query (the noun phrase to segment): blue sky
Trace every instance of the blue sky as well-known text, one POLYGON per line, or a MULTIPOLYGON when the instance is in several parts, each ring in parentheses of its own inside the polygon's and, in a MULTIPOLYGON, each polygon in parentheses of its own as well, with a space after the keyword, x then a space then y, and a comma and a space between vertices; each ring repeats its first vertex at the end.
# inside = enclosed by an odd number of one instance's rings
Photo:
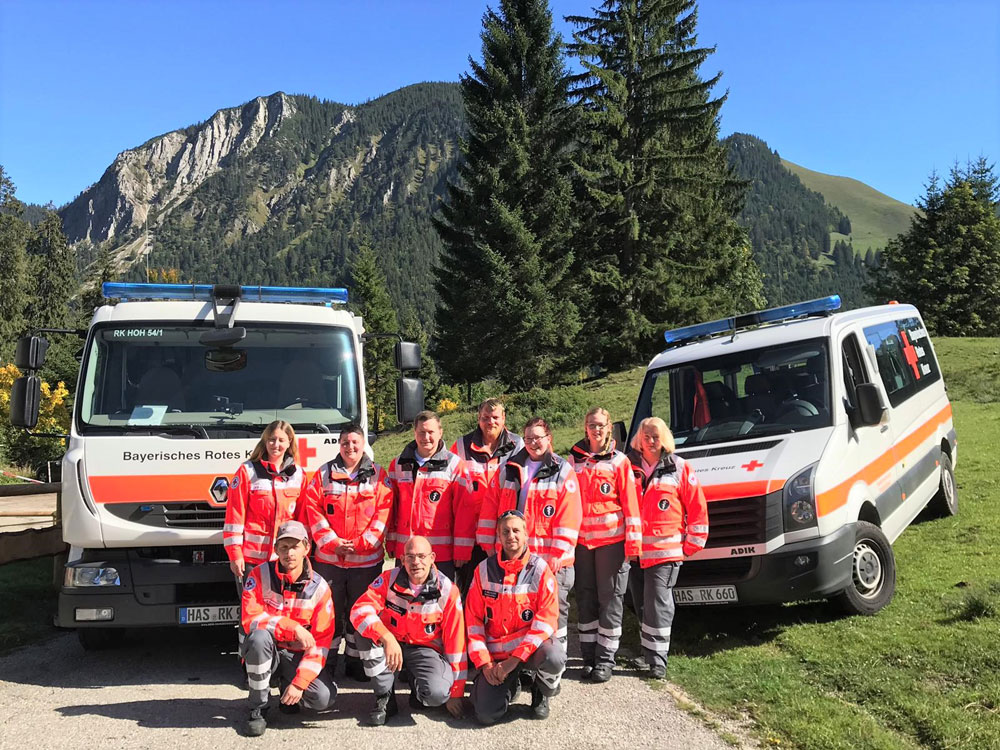
MULTIPOLYGON (((429 80, 457 81, 471 55, 479 58, 481 17, 487 3, 476 0, 342 0, 281 2, 202 0, 65 0, 0 0, 0 160, 24 201, 62 205, 97 180, 119 152, 165 132, 208 119, 214 111, 280 90, 355 104, 412 83, 429 80)), ((722 111, 722 135, 744 131, 759 136, 784 157, 813 170, 856 178, 904 202, 920 198, 929 173, 983 155, 995 162, 1000 156, 1000 2, 988 0, 704 0, 699 5, 699 42, 719 48, 701 71, 706 78, 721 69, 729 98, 722 111)), ((589 0, 552 0, 558 30, 569 37, 563 14, 589 14, 589 0)))

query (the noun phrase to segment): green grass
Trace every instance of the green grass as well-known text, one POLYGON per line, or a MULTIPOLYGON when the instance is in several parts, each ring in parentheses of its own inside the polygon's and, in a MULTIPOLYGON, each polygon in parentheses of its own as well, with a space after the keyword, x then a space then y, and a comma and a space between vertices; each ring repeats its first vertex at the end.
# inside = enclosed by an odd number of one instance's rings
POLYGON ((896 200, 857 180, 812 171, 783 159, 782 164, 800 179, 808 189, 821 193, 829 204, 837 207, 851 219, 852 233, 849 237, 831 232, 831 245, 839 239, 847 239, 851 242, 855 251, 863 254, 869 249, 880 249, 885 247, 887 240, 909 229, 910 219, 916 211, 914 207, 896 200))
POLYGON ((56 590, 52 584, 53 570, 53 557, 49 556, 31 560, 14 562, 0 566, 0 590, 3 596, 3 615, 0 619, 0 654, 30 643, 45 639, 58 632, 51 623, 56 605, 56 590))

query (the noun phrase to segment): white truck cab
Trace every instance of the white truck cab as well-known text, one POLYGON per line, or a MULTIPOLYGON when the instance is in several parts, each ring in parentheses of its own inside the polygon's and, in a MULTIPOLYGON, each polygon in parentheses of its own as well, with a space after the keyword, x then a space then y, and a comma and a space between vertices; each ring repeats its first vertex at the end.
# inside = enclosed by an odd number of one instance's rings
MULTIPOLYGON (((368 427, 362 349, 365 338, 362 320, 342 307, 348 297, 343 289, 108 283, 102 288, 106 298, 120 301, 97 308, 86 336, 67 449, 63 463, 61 513, 63 536, 71 548, 58 601, 57 626, 79 628, 84 646, 99 646, 113 639, 113 628, 237 622, 239 614, 237 590, 221 543, 229 480, 254 447, 267 423, 284 419, 296 429, 300 464, 309 474, 338 453, 339 428, 351 422, 368 427)), ((19 342, 19 366, 28 372, 12 393, 12 421, 30 428, 38 421, 37 371, 48 343, 35 335, 19 342)), ((400 418, 405 421, 423 407, 422 385, 415 378, 400 378, 400 418)), ((419 368, 419 349, 413 344, 397 345, 397 364, 402 371, 419 368)))
POLYGON ((665 335, 669 348, 650 361, 634 413, 630 436, 646 416, 662 417, 675 436, 677 454, 690 461, 703 485, 710 515, 707 547, 683 564, 674 594, 678 604, 754 604, 834 596, 850 613, 873 614, 890 602, 895 588, 895 565, 891 544, 927 505, 942 515, 958 511, 954 471, 958 451, 952 411, 929 336, 916 307, 896 304, 839 312, 840 298, 835 296, 668 331, 665 335))

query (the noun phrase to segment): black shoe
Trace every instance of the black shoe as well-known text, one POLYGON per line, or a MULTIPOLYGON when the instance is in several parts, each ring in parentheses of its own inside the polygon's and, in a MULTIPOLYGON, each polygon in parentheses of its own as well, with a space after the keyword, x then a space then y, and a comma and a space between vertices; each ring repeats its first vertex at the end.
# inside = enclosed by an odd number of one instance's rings
POLYGON ((370 678, 365 672, 363 664, 360 660, 351 659, 346 661, 345 668, 345 676, 359 682, 365 683, 370 682, 370 678))
POLYGON ((549 697, 542 694, 537 687, 532 690, 532 714, 535 719, 545 719, 550 715, 549 697))
POLYGON ((519 679, 514 679, 508 693, 508 703, 513 704, 519 697, 522 691, 521 683, 519 679))
POLYGON ((286 704, 279 702, 278 705, 278 709, 281 714, 292 715, 299 714, 301 711, 301 707, 300 703, 290 704, 286 704))
POLYGON ((657 664, 649 667, 648 677, 651 679, 664 679, 666 674, 666 668, 662 665, 657 664))
POLYGON ((246 728, 246 735, 252 737, 258 737, 264 734, 267 725, 263 710, 259 708, 251 709, 246 728))
POLYGON ((523 670, 519 673, 518 678, 520 687, 525 690, 530 690, 534 688, 535 680, 535 674, 532 672, 527 670, 523 670))
POLYGON ((586 680, 591 679, 594 668, 594 666, 589 664, 585 664, 582 669, 581 679, 586 680))
POLYGON ((596 683, 603 683, 609 681, 612 675, 613 670, 611 666, 602 664, 594 667, 589 678, 596 683))
POLYGON ((381 726, 385 724, 388 718, 398 715, 398 707, 394 691, 376 696, 375 706, 368 716, 368 723, 372 726, 381 726))
POLYGON ((409 698, 409 706, 411 710, 416 711, 422 710, 426 707, 420 700, 417 694, 416 689, 411 687, 409 698))

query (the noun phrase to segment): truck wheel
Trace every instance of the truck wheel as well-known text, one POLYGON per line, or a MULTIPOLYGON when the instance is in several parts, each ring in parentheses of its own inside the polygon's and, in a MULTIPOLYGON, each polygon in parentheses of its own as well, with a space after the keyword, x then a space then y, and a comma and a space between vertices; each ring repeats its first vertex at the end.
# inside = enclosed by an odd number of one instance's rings
POLYGON ((935 517, 947 517, 954 516, 958 510, 958 495, 951 458, 943 451, 940 456, 940 481, 939 490, 929 502, 927 506, 928 511, 935 517))
POLYGON ((847 614, 872 615, 878 612, 890 602, 895 592, 896 572, 893 551, 889 542, 879 527, 869 522, 858 521, 856 527, 856 540, 852 558, 851 575, 851 584, 836 597, 836 602, 847 614))
MULTIPOLYGON (((115 631, 110 628, 79 628, 77 631, 79 641, 83 648, 88 651, 103 650, 108 649, 116 643, 115 631)), ((123 632, 119 631, 119 636, 123 632)))

